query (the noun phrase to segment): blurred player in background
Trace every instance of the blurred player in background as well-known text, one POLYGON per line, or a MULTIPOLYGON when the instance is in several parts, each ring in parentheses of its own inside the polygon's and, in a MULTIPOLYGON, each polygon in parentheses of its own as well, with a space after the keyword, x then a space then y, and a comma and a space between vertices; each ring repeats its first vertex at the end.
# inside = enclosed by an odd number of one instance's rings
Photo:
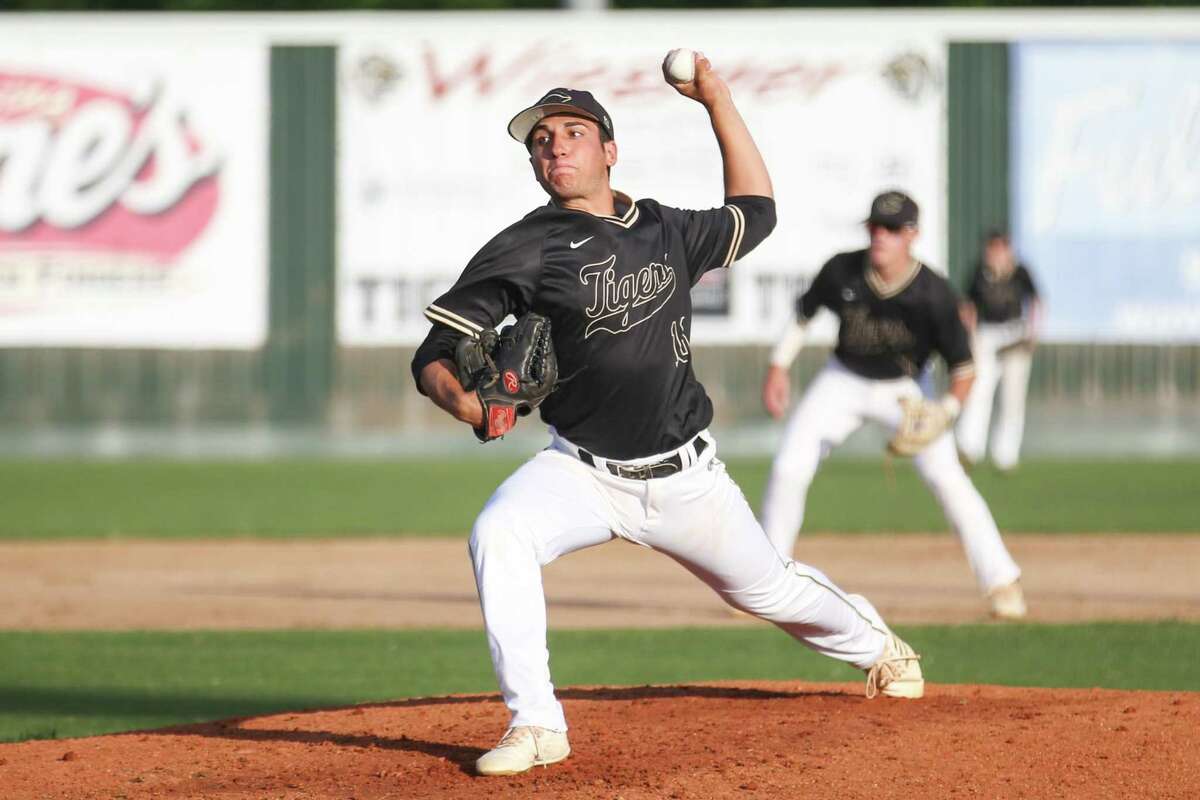
POLYGON ((1037 291, 1028 268, 1017 261, 1007 233, 994 229, 986 236, 982 260, 977 263, 962 309, 964 323, 971 332, 976 378, 957 426, 957 434, 960 456, 968 466, 981 462, 985 456, 994 398, 998 384, 1000 389, 1000 406, 991 440, 991 458, 998 469, 1009 472, 1017 467, 1024 427, 1026 396, 1041 307, 1037 291))
POLYGON ((773 465, 763 501, 762 524, 773 545, 785 559, 791 559, 804 516, 806 496, 821 460, 866 422, 873 421, 893 432, 904 431, 907 407, 933 393, 926 364, 935 350, 945 360, 950 374, 949 392, 930 404, 932 424, 925 445, 915 454, 914 464, 960 538, 971 567, 997 618, 1022 618, 1027 611, 1018 581, 1020 570, 1007 551, 988 506, 971 481, 956 455, 951 426, 972 385, 973 367, 968 335, 959 316, 959 298, 947 281, 911 255, 911 246, 918 233, 918 206, 906 193, 892 190, 875 197, 866 222, 871 244, 865 249, 835 255, 823 267, 796 305, 796 318, 773 351, 763 389, 764 408, 778 420, 787 410, 790 387, 788 369, 804 343, 805 324, 824 306, 840 320, 837 347, 825 367, 815 376, 788 422, 773 465))

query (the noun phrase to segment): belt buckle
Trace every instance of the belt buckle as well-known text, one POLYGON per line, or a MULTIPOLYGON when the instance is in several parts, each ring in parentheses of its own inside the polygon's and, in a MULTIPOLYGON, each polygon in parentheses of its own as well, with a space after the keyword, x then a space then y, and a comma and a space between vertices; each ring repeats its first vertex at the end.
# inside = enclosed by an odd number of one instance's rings
POLYGON ((654 477, 653 472, 653 465, 641 465, 634 467, 620 467, 623 477, 636 480, 647 480, 654 477))
POLYGON ((648 480, 658 478, 668 477, 681 471, 681 465, 671 460, 665 460, 656 463, 623 468, 627 473, 624 477, 639 480, 648 480))
POLYGON ((625 466, 609 465, 616 468, 618 477, 636 480, 646 480, 663 477, 667 477, 683 471, 683 458, 677 453, 671 457, 659 462, 634 466, 625 466))

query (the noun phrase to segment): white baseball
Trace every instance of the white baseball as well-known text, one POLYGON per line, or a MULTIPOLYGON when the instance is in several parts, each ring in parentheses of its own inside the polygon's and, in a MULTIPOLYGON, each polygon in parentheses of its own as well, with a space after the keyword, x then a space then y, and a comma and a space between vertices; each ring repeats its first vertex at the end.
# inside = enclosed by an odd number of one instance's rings
POLYGON ((679 84, 692 82, 695 77, 695 51, 684 48, 670 50, 665 59, 663 65, 664 74, 669 82, 679 84))

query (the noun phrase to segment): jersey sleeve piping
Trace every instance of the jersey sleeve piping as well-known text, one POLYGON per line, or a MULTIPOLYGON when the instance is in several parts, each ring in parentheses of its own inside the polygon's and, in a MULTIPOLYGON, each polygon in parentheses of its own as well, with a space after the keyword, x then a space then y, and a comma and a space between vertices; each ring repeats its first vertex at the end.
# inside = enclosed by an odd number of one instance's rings
POLYGON ((970 377, 974 376, 975 372, 973 361, 967 361, 954 365, 950 370, 950 375, 951 379, 970 377))
POLYGON ((479 334, 483 331, 483 327, 455 313, 431 303, 425 310, 424 314, 431 322, 444 325, 474 338, 478 338, 479 334))
POLYGON ((733 229, 729 249, 721 267, 728 267, 736 260, 743 238, 745 230, 745 219, 743 211, 735 205, 730 204, 724 207, 730 211, 733 218, 733 229))

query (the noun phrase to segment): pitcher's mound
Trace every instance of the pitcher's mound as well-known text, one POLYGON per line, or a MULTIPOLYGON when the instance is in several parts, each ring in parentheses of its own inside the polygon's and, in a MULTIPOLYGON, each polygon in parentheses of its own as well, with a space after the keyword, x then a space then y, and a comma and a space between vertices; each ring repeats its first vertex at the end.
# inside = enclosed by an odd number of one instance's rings
POLYGON ((561 691, 571 725, 572 756, 561 764, 508 778, 474 778, 471 764, 502 735, 508 713, 495 695, 427 698, 329 711, 291 713, 122 735, 0 745, 0 798, 246 798, 472 798, 525 797, 605 799, 838 797, 874 800, 959 797, 1194 798, 1200 782, 1200 693, 1025 689, 987 686, 929 686, 924 700, 864 699, 861 685, 792 683, 725 683, 666 687, 576 688, 561 691))

